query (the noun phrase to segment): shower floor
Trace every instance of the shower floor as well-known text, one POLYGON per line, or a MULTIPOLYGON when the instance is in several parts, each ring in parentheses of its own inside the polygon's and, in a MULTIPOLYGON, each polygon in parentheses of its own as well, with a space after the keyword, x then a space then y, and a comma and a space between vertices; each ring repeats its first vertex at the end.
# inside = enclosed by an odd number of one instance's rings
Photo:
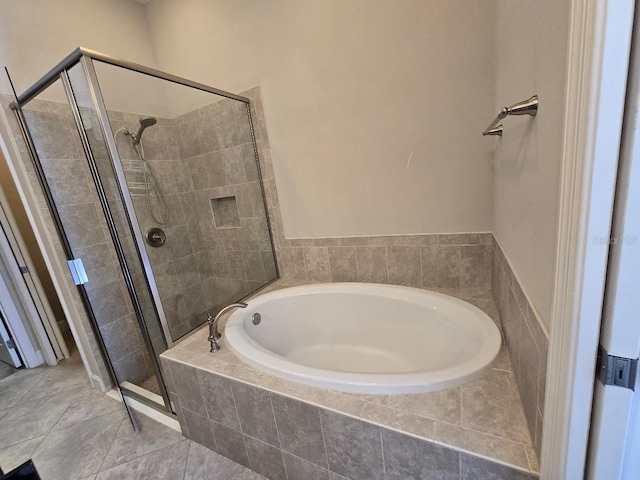
MULTIPOLYGON (((224 335, 221 340, 221 350, 214 355, 209 352, 208 333, 205 325, 163 354, 163 356, 278 393, 342 413, 381 426, 477 455, 535 474, 539 473, 539 465, 532 443, 507 350, 504 344, 495 367, 484 377, 456 388, 427 393, 395 395, 370 395, 343 393, 297 383, 267 374, 245 364, 226 347, 224 335)), ((463 299, 483 309, 500 327, 497 311, 492 299, 463 299)), ((280 279, 261 292, 311 283, 280 279)))
POLYGON ((159 388, 157 380, 155 376, 151 376, 140 384, 139 386, 142 388, 158 395, 160 395, 160 388, 159 388))

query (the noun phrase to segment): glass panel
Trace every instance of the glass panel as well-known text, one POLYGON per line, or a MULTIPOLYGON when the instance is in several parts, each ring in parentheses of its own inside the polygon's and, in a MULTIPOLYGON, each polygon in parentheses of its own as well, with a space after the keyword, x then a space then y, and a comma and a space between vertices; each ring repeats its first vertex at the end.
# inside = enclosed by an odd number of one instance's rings
MULTIPOLYGON (((107 308, 114 317, 118 317, 125 306, 128 311, 126 330, 120 329, 120 324, 109 324, 108 335, 113 336, 118 344, 117 358, 114 362, 114 367, 122 386, 132 389, 130 383, 157 394, 163 394, 163 383, 160 377, 158 355, 167 348, 158 315, 155 308, 129 224, 115 174, 100 125, 99 119, 89 92, 89 86, 79 63, 68 71, 70 82, 95 165, 96 170, 117 238, 115 243, 104 217, 101 205, 99 212, 102 234, 110 240, 110 261, 117 271, 117 280, 97 288, 89 289, 90 300, 107 308), (117 256, 120 248, 122 257, 117 256)), ((82 235, 90 239, 91 233, 85 230, 82 235)), ((87 166, 86 175, 91 178, 92 173, 87 166)))
POLYGON ((158 246, 145 245, 172 338, 176 340, 205 322, 208 314, 214 315, 224 306, 239 300, 276 278, 276 268, 246 104, 186 86, 100 62, 94 62, 104 100, 141 232, 145 233, 154 228, 161 229, 167 239, 158 246))
MULTIPOLYGON (((40 194, 42 214, 55 239, 55 212, 57 212, 63 230, 61 239, 54 244, 63 270, 68 272, 66 262, 69 256, 62 245, 68 245, 71 257, 82 260, 89 282, 72 292, 79 292, 86 295, 97 331, 105 348, 118 383, 147 378, 152 374, 144 361, 138 364, 138 357, 146 355, 131 304, 124 290, 121 272, 115 260, 113 245, 109 236, 99 200, 88 166, 71 109, 68 103, 61 81, 57 81, 22 108, 47 186, 51 193, 54 206, 48 205, 44 197, 40 194)), ((32 186, 37 193, 42 191, 33 167, 29 166, 29 174, 32 186)), ((103 356, 98 347, 93 342, 89 353, 97 357, 103 356)), ((75 300, 82 309, 82 298, 79 294, 75 300)), ((81 325, 89 333, 93 325, 81 325)), ((67 275, 68 284, 72 285, 71 275, 67 275)))

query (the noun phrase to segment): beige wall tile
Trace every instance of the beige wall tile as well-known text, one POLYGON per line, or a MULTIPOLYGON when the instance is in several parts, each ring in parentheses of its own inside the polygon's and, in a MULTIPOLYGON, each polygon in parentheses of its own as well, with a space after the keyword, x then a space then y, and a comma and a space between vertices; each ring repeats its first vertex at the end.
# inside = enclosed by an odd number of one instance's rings
POLYGON ((331 272, 331 282, 354 282, 358 279, 356 258, 355 247, 328 247, 329 260, 331 272))
POLYGON ((530 468, 525 446, 521 444, 476 431, 449 424, 438 422, 434 422, 434 441, 457 447, 467 451, 487 456, 526 469, 530 468))
POLYGON ((421 285, 425 287, 452 288, 460 288, 460 247, 456 245, 429 245, 420 247, 422 271, 422 276, 421 285))
POLYGON ((357 267, 358 277, 358 281, 369 283, 389 283, 389 278, 387 264, 387 249, 383 246, 371 246, 369 247, 355 247, 357 267))
POLYGON ((387 255, 389 278, 389 282, 393 284, 417 287, 422 286, 422 274, 420 256, 420 247, 416 246, 391 246, 387 248, 387 255))
POLYGON ((328 250, 328 247, 310 247, 303 249, 305 270, 309 280, 325 281, 327 282, 331 281, 331 275, 328 250))
POLYGON ((532 445, 531 437, 527 429, 523 411, 519 396, 518 389, 513 374, 493 369, 489 374, 482 378, 462 386, 462 409, 464 413, 462 426, 526 445, 532 445))

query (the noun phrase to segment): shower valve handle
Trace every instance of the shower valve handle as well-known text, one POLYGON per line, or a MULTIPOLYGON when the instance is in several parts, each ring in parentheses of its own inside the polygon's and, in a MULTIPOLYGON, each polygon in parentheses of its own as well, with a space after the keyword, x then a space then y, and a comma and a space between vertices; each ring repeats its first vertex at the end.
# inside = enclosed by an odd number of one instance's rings
POLYGON ((163 246, 166 242, 166 235, 164 231, 159 228, 155 227, 148 230, 145 235, 145 240, 148 245, 155 248, 163 246))

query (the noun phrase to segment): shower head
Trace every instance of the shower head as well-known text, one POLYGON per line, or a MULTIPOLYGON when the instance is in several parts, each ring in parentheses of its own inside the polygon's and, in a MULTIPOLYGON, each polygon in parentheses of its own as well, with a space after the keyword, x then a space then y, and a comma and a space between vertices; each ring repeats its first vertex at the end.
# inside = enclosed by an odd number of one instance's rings
POLYGON ((135 144, 140 143, 141 137, 145 129, 156 124, 157 122, 156 118, 147 116, 139 118, 140 127, 137 133, 133 136, 135 144))

